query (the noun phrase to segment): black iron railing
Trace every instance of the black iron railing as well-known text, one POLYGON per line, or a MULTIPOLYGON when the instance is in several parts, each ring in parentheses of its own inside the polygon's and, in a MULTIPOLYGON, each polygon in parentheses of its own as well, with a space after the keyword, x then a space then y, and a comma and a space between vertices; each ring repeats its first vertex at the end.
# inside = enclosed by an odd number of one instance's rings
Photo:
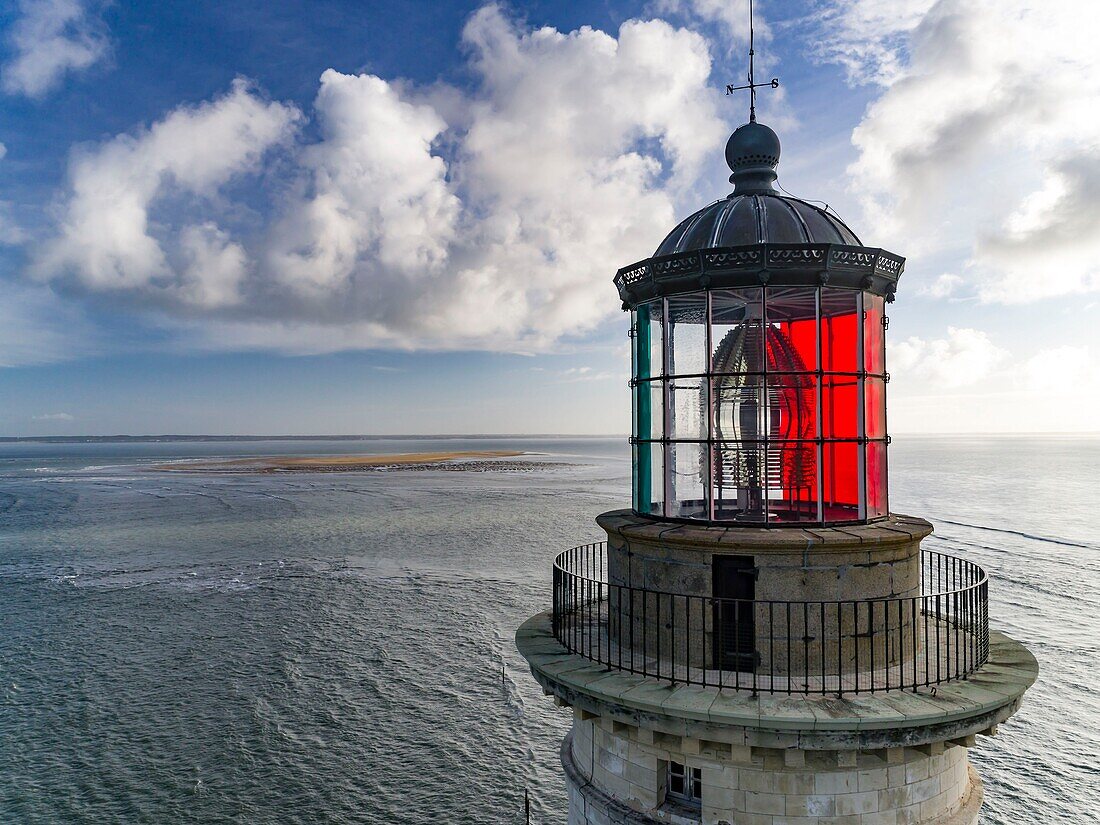
POLYGON ((613 669, 674 682, 774 693, 862 693, 923 687, 966 677, 986 661, 988 654, 988 585, 986 573, 977 565, 954 556, 926 550, 920 554, 920 595, 848 601, 802 601, 738 600, 646 589, 609 581, 606 543, 583 545, 561 553, 554 562, 553 625, 556 638, 572 652, 613 669))

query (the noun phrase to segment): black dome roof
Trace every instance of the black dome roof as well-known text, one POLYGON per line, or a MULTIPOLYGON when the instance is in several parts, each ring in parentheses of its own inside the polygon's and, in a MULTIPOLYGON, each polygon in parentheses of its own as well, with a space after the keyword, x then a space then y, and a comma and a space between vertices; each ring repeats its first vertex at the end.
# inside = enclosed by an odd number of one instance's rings
POLYGON ((735 194, 708 205, 683 221, 667 236, 654 253, 655 257, 702 249, 770 243, 826 243, 862 246, 859 238, 837 217, 816 206, 795 198, 774 193, 735 194))
POLYGON ((657 298, 705 290, 750 287, 761 285, 811 287, 828 283, 830 287, 870 291, 892 301, 905 259, 880 248, 867 248, 841 219, 822 208, 782 192, 775 184, 781 151, 780 140, 772 129, 753 120, 734 131, 724 150, 735 190, 725 199, 709 204, 680 223, 661 243, 652 257, 620 269, 614 279, 625 309, 632 309, 657 298))

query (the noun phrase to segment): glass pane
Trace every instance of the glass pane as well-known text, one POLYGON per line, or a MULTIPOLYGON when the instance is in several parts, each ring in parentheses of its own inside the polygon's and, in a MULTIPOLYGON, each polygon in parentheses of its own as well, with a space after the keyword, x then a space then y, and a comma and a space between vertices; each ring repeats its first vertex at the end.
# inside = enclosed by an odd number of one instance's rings
POLYGON ((635 415, 633 435, 639 439, 663 438, 663 401, 661 380, 638 383, 633 390, 635 415))
POLYGON ((822 433, 825 438, 855 438, 859 436, 858 425, 858 407, 859 403, 858 380, 855 376, 826 376, 822 380, 822 433))
POLYGON ((824 521, 835 521, 850 520, 859 518, 858 496, 859 492, 859 445, 854 442, 832 442, 823 444, 823 454, 824 464, 822 497, 824 504, 824 521))
POLYGON ((884 441, 871 441, 866 444, 867 500, 867 519, 876 518, 887 515, 888 510, 887 448, 884 441))
POLYGON ((706 298, 704 294, 669 298, 669 321, 668 338, 670 374, 677 375, 698 375, 706 372, 707 357, 706 348, 706 298))
POLYGON ((712 309, 711 360, 712 370, 719 373, 736 372, 763 372, 763 347, 761 291, 758 287, 734 290, 720 290, 712 293, 712 309))
POLYGON ((821 288, 821 346, 822 368, 828 372, 857 372, 859 364, 858 355, 858 336, 860 327, 857 321, 858 306, 860 293, 852 290, 821 288))
POLYGON ((670 430, 669 437, 675 439, 708 439, 707 424, 707 401, 706 396, 707 378, 677 378, 669 379, 671 396, 670 407, 670 430))
POLYGON ((638 307, 635 313, 634 369, 634 377, 641 379, 662 375, 662 356, 663 340, 662 333, 663 301, 658 301, 638 307))
POLYGON ((703 519, 708 517, 705 499, 704 481, 706 473, 707 444, 700 443, 674 443, 670 445, 671 465, 673 469, 672 482, 673 499, 670 503, 669 515, 673 517, 703 519))
POLYGON ((766 517, 765 498, 766 452, 762 443, 723 442, 715 445, 712 478, 715 519, 763 522, 766 517))
POLYGON ((790 522, 813 522, 818 520, 817 482, 818 448, 815 442, 778 442, 769 445, 770 463, 776 465, 774 485, 769 492, 769 521, 790 522))
POLYGON ((648 468, 648 478, 638 477, 640 498, 638 512, 659 516, 663 515, 664 485, 664 448, 662 443, 640 443, 638 447, 648 468))
POLYGON ((865 406, 864 419, 867 438, 884 438, 886 434, 886 416, 885 383, 883 379, 875 378, 866 378, 864 382, 864 396, 865 406))
POLYGON ((714 438, 718 440, 753 440, 766 438, 770 431, 767 422, 767 400, 762 376, 718 376, 713 379, 713 399, 712 403, 714 438))
POLYGON ((635 387, 636 423, 634 434, 637 439, 663 439, 664 422, 663 401, 663 381, 658 379, 641 383, 635 387))
POLYGON ((639 396, 641 389, 641 385, 636 385, 631 388, 631 434, 634 439, 639 438, 639 429, 641 406, 639 402, 639 396))
POLYGON ((773 288, 765 290, 765 301, 768 325, 767 348, 768 370, 772 372, 800 372, 817 370, 817 358, 816 288, 773 288))
POLYGON ((817 434, 816 424, 817 412, 816 378, 810 375, 792 375, 776 376, 768 375, 768 436, 784 439, 798 439, 815 438, 817 434))
POLYGON ((632 450, 633 472, 633 508, 636 512, 645 513, 649 511, 649 504, 646 493, 652 486, 652 473, 650 445, 646 443, 635 443, 632 450))
POLYGON ((881 374, 885 372, 885 329, 883 325, 883 320, 885 312, 885 301, 883 297, 866 292, 863 294, 864 306, 864 361, 865 369, 868 373, 881 374))

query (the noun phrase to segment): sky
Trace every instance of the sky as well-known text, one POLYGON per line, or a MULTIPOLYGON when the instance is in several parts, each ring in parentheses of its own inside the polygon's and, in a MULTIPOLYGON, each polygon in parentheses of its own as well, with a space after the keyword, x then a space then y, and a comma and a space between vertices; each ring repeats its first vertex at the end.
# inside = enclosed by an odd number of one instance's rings
MULTIPOLYGON (((723 92, 746 74, 747 0, 488 3, 389 2, 8 0, 0 12, 0 435, 627 433, 630 417, 628 324, 611 281, 616 269, 648 256, 677 221, 730 190, 722 151, 728 134, 746 119, 746 99, 723 92)), ((781 77, 780 89, 760 92, 757 113, 783 140, 780 183, 796 196, 827 202, 865 241, 908 258, 888 327, 889 419, 891 433, 1079 432, 1100 430, 1100 41, 1100 4, 1083 0, 760 0, 756 5, 757 74, 781 77)))

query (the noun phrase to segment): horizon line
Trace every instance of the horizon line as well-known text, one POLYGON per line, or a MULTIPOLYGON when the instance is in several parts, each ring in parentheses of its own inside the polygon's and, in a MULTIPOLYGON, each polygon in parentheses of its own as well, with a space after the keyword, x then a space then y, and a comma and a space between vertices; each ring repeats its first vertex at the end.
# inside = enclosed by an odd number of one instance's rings
MULTIPOLYGON (((403 440, 457 439, 582 438, 630 439, 629 433, 494 433, 374 434, 138 434, 113 434, 0 436, 0 443, 38 442, 43 443, 115 442, 212 441, 300 441, 311 440, 328 441, 403 440)), ((1086 431, 1034 431, 970 432, 962 431, 893 433, 890 437, 1033 437, 1100 436, 1100 430, 1086 431)))

